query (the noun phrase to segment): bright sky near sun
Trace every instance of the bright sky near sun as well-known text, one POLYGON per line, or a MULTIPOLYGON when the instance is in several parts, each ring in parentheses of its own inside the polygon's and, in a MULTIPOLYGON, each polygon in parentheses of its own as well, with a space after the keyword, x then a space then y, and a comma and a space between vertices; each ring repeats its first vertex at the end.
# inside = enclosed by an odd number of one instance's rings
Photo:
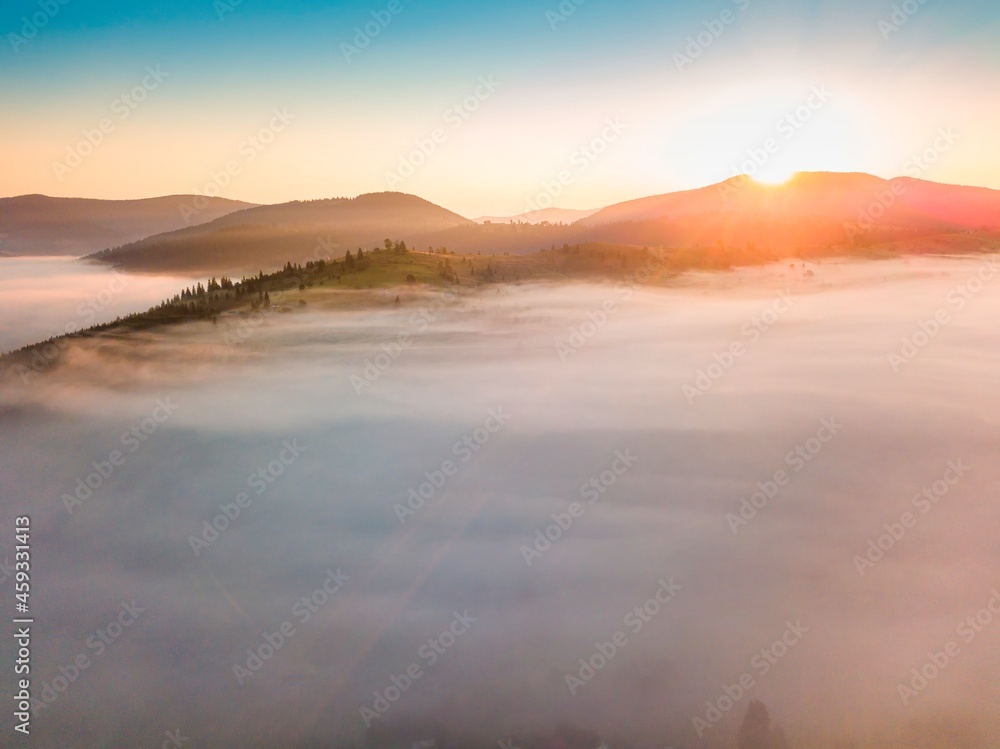
POLYGON ((744 171, 771 183, 801 170, 863 171, 886 177, 908 174, 938 181, 1000 188, 1000 95, 1000 5, 991 1, 950 3, 939 0, 725 0, 690 3, 626 0, 512 0, 502 3, 425 2, 418 0, 324 3, 307 0, 210 0, 132 3, 89 0, 11 0, 0 13, 0 103, 0 196, 35 193, 59 196, 133 198, 176 193, 199 193, 260 202, 347 196, 390 189, 413 193, 468 216, 520 213, 546 194, 560 207, 591 208, 646 195, 705 186, 744 171))

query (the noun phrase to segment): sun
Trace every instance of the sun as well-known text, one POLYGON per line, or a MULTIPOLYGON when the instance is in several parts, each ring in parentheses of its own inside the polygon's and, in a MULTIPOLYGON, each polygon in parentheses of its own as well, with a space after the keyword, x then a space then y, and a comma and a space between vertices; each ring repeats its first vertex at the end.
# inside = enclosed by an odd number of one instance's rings
POLYGON ((762 168, 752 175, 752 179, 758 183, 770 186, 779 186, 789 182, 797 173, 796 169, 774 165, 765 164, 762 168))

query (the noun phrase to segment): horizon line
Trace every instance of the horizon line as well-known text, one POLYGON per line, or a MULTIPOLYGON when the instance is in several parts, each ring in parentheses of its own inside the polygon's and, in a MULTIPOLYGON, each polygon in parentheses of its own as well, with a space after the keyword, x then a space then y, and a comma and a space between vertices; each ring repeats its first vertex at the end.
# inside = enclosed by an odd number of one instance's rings
MULTIPOLYGON (((480 213, 478 217, 508 218, 548 210, 594 211, 639 200, 708 189, 721 186, 736 180, 748 180, 753 184, 766 189, 783 189, 801 175, 863 176, 890 182, 898 180, 909 180, 959 188, 980 189, 1000 192, 1000 187, 992 187, 984 185, 943 182, 905 175, 886 178, 868 172, 856 171, 841 172, 829 170, 798 170, 781 183, 770 183, 755 179, 752 175, 744 173, 736 174, 722 181, 699 186, 638 196, 600 206, 596 208, 580 208, 555 205, 505 216, 498 213, 480 213)), ((359 193, 353 196, 339 196, 315 198, 297 198, 269 203, 248 201, 236 197, 210 196, 197 193, 173 193, 134 198, 67 196, 55 196, 37 192, 0 196, 0 200, 38 197, 56 200, 86 200, 104 202, 135 202, 173 198, 186 198, 199 197, 244 204, 249 208, 281 206, 292 203, 316 202, 334 200, 352 200, 373 195, 398 195, 414 197, 448 210, 444 204, 433 201, 418 194, 394 190, 383 190, 359 193)), ((470 220, 475 220, 454 211, 450 211, 470 220)))

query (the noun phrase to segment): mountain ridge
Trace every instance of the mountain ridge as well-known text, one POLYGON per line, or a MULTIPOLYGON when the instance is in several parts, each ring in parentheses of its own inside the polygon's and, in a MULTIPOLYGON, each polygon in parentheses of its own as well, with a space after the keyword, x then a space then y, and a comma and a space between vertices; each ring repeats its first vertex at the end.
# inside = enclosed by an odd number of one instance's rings
POLYGON ((634 247, 717 248, 738 263, 741 251, 755 259, 800 256, 875 244, 912 253, 923 237, 940 237, 928 246, 947 247, 950 235, 1000 231, 1000 190, 982 187, 947 185, 909 177, 886 179, 865 173, 801 172, 780 185, 768 185, 738 176, 713 185, 625 201, 596 210, 571 224, 513 222, 480 224, 421 197, 399 192, 376 192, 356 196, 243 207, 197 225, 178 228, 94 252, 88 258, 136 270, 194 273, 251 272, 315 258, 336 258, 358 247, 379 247, 387 236, 403 239, 412 248, 436 247, 472 253, 525 254, 552 247, 592 242, 634 247))
POLYGON ((183 208, 197 199, 206 201, 206 205, 193 216, 196 225, 257 204, 221 198, 210 198, 192 195, 173 195, 125 200, 110 200, 91 198, 61 198, 32 193, 0 199, 0 251, 10 255, 63 255, 80 256, 114 245, 122 244, 190 225, 192 219, 184 215, 183 208))
POLYGON ((258 268, 270 268, 290 260, 305 262, 310 259, 338 257, 358 246, 380 245, 387 237, 408 233, 409 238, 452 228, 474 226, 472 221, 420 197, 399 192, 378 192, 355 196, 257 206, 225 215, 210 222, 157 235, 89 255, 89 259, 148 270, 253 272, 258 268))

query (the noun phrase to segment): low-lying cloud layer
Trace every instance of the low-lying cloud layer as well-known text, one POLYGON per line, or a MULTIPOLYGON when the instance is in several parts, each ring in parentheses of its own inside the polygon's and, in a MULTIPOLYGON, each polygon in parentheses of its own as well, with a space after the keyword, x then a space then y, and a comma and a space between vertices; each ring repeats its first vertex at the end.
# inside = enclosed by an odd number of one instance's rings
POLYGON ((85 262, 67 257, 14 257, 0 259, 0 354, 52 337, 112 321, 118 317, 153 306, 191 283, 189 279, 165 275, 125 274, 108 266, 85 262))
POLYGON ((750 699, 765 701, 795 747, 987 746, 997 741, 1000 610, 996 511, 1000 285, 985 258, 927 258, 792 268, 782 266, 686 279, 666 289, 587 285, 500 287, 448 297, 418 294, 375 310, 273 314, 240 337, 234 319, 131 335, 123 340, 74 343, 59 362, 26 384, 11 376, 0 389, 0 486, 4 529, 25 513, 33 519, 34 696, 60 679, 32 725, 38 742, 68 747, 159 746, 178 728, 194 747, 338 746, 374 727, 409 743, 450 731, 481 737, 485 746, 566 723, 597 730, 608 741, 680 747, 730 747, 750 699))

